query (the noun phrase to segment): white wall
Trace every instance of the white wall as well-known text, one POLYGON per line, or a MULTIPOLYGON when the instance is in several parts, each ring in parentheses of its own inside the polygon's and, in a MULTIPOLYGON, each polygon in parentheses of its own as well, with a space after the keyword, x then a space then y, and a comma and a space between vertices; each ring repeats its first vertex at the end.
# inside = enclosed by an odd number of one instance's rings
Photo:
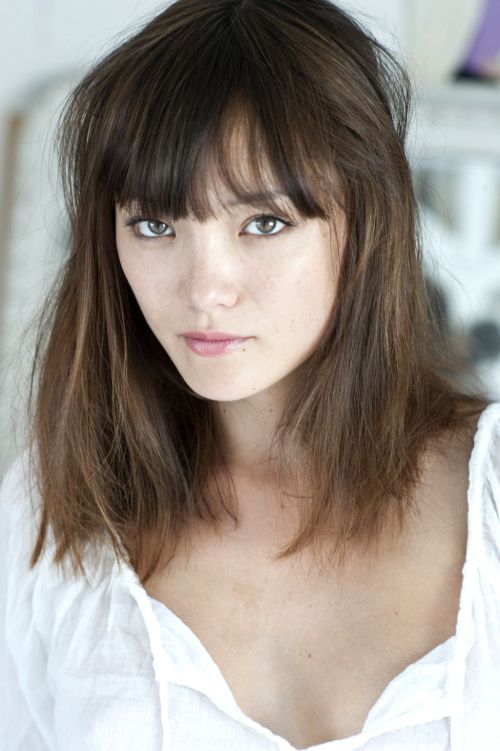
POLYGON ((390 48, 399 50, 403 53, 407 51, 409 35, 409 21, 411 17, 411 9, 414 2, 419 0, 340 0, 339 5, 356 15, 362 23, 373 31, 380 40, 390 48))

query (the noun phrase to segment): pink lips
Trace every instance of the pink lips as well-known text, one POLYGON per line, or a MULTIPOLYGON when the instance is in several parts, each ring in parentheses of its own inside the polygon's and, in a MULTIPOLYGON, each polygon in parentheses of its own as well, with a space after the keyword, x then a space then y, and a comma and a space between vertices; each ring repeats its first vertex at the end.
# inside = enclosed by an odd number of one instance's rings
POLYGON ((202 356, 214 356, 228 352, 242 347, 249 337, 238 337, 234 335, 222 332, 185 332, 182 336, 184 337, 187 345, 190 350, 202 356))

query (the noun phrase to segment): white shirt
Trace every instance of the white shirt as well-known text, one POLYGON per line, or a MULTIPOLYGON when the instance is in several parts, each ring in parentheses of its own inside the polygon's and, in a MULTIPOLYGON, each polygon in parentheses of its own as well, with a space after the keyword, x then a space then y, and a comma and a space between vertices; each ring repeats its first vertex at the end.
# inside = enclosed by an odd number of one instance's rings
MULTIPOLYGON (((242 713, 219 669, 195 634, 166 606, 149 597, 131 568, 117 563, 108 544, 99 558, 87 547, 89 579, 65 577, 51 564, 49 550, 32 572, 27 568, 37 523, 31 512, 26 481, 26 455, 21 455, 6 474, 0 492, 0 750, 10 751, 295 751, 291 744, 242 713)), ((480 417, 469 465, 468 512, 468 535, 456 634, 407 668, 389 683, 369 713, 362 731, 354 736, 309 747, 309 751, 498 751, 500 747, 500 403, 491 404, 480 417)))

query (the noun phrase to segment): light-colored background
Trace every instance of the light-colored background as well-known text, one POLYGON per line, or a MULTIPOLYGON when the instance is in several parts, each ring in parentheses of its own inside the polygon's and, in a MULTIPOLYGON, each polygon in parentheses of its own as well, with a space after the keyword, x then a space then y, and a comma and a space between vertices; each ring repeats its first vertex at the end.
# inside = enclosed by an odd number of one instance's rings
MULTIPOLYGON (((107 50, 166 5, 148 0, 27 0, 16 3, 0 0, 0 477, 23 445, 23 419, 33 334, 26 331, 64 255, 64 223, 51 148, 54 122, 64 97, 85 69, 107 50)), ((472 36, 483 0, 346 0, 340 4, 357 14, 362 22, 406 62, 415 84, 416 112, 408 147, 422 203, 429 273, 439 278, 447 299, 449 318, 453 333, 467 350, 471 326, 485 321, 500 321, 500 88, 451 83, 451 74, 459 63, 472 36)), ((500 356, 478 362, 478 370, 491 396, 500 397, 500 356)))

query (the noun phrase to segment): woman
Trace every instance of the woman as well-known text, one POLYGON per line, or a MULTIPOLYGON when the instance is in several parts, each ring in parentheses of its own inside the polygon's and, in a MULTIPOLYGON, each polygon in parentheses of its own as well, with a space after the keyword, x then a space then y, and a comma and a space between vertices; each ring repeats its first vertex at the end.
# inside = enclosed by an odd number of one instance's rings
POLYGON ((427 317, 413 190, 404 145, 409 99, 406 75, 388 53, 339 8, 324 0, 177 0, 90 71, 67 102, 61 125, 60 155, 71 228, 70 252, 42 319, 32 377, 29 448, 4 479, 1 504, 4 528, 7 704, 6 749, 138 749, 432 749, 493 748, 500 735, 498 712, 499 604, 493 595, 500 578, 498 514, 500 406, 454 388, 427 317))

